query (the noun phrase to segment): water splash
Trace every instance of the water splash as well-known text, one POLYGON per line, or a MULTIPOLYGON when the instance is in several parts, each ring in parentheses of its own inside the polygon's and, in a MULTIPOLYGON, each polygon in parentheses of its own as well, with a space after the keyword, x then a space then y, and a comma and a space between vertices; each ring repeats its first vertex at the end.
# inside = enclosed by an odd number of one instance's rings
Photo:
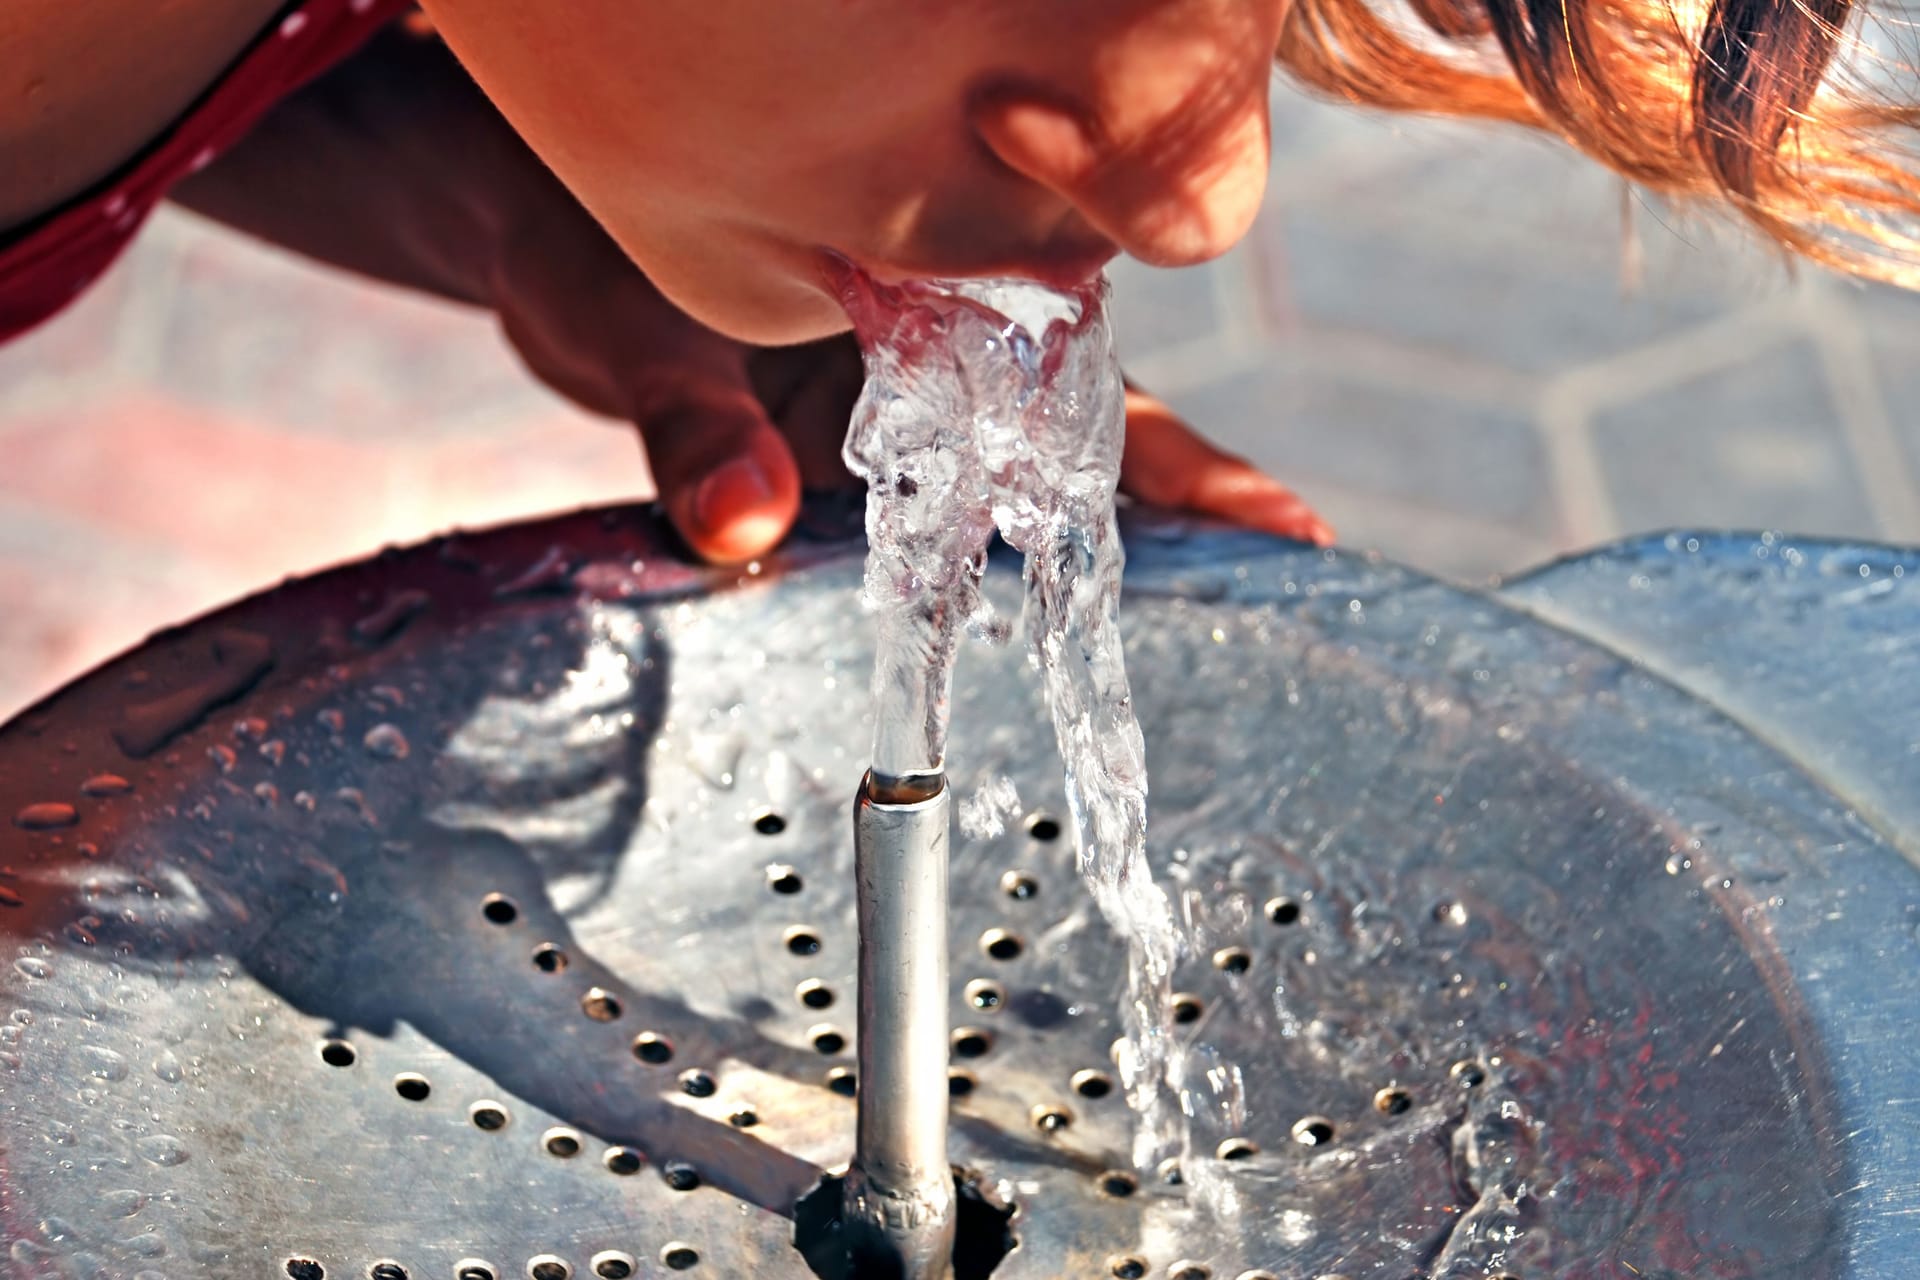
POLYGON ((1124 558, 1113 518, 1125 417, 1124 390, 1106 318, 1104 280, 1068 295, 1020 281, 885 286, 850 272, 841 293, 866 355, 867 383, 854 415, 845 458, 868 481, 866 598, 877 617, 875 771, 904 779, 943 769, 953 664, 960 632, 970 623, 992 631, 978 587, 994 531, 1025 556, 1025 625, 1042 677, 1065 770, 1081 871, 1102 914, 1130 948, 1129 988, 1119 1065, 1130 1103, 1141 1118, 1133 1158, 1144 1169, 1175 1150, 1178 1133, 1169 1008, 1178 941, 1168 900, 1152 879, 1145 855, 1147 781, 1143 739, 1133 713, 1116 616, 1124 558))

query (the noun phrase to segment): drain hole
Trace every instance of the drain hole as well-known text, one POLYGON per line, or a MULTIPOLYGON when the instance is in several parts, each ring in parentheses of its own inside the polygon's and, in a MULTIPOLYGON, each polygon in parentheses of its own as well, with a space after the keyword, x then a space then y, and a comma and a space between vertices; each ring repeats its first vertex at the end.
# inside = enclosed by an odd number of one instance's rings
POLYGON ((461 1261, 456 1267, 456 1280, 498 1280, 498 1273, 492 1265, 482 1261, 469 1259, 461 1261))
POLYGON ((954 1032, 951 1039, 952 1050, 957 1056, 970 1059, 982 1057, 990 1051, 993 1041, 990 1032, 972 1028, 961 1028, 954 1032))
POLYGON ((635 1057, 649 1065, 659 1065, 667 1063, 673 1056, 673 1048, 668 1040, 656 1033, 649 1031, 640 1033, 633 1041, 632 1050, 635 1057))
POLYGON ((660 1255, 662 1263, 672 1270, 689 1270, 698 1264, 701 1255, 692 1247, 683 1243, 673 1242, 664 1247, 660 1255))
POLYGON ((528 1264, 528 1274, 532 1280, 569 1280, 572 1273, 570 1265, 560 1258, 549 1255, 543 1255, 530 1260, 528 1264))
POLYGON ((843 1033, 828 1025, 819 1025, 809 1029, 808 1036, 813 1046, 819 1053, 830 1056, 842 1052, 846 1047, 846 1038, 843 1033))
POLYGON ((570 1158, 578 1154, 581 1148, 581 1142, 577 1133, 568 1129, 556 1128, 548 1131, 544 1136, 543 1143, 546 1151, 553 1156, 561 1158, 570 1158))
POLYGON ((612 1173, 622 1176, 629 1176, 637 1173, 642 1166, 643 1160, 638 1152, 630 1148, 615 1147, 608 1150, 604 1159, 605 1166, 612 1173))
POLYGON ((833 1068, 826 1075, 827 1087, 838 1096, 853 1098, 857 1091, 856 1075, 852 1068, 842 1066, 833 1068))
POLYGON ((835 997, 833 991, 825 983, 816 979, 804 982, 796 988, 796 996, 801 1003, 810 1009, 826 1009, 834 1003, 835 997))
POLYGON ((798 894, 804 887, 803 880, 794 868, 786 865, 776 864, 767 869, 768 883, 773 892, 784 895, 798 894))
POLYGON ((595 987, 590 989, 581 999, 582 1010, 592 1021, 609 1022, 618 1018, 623 1010, 617 997, 602 988, 595 987))
POLYGON ((1475 1088, 1483 1084, 1486 1079, 1486 1070, 1479 1062, 1472 1060, 1462 1060, 1454 1064, 1450 1069, 1450 1077, 1464 1088, 1475 1088))
POLYGON ((505 1128, 509 1121, 508 1113, 500 1104, 490 1101, 482 1101, 474 1104, 470 1110, 470 1119, 475 1126, 483 1130, 491 1132, 505 1128))
POLYGON ((395 1077, 394 1086, 397 1093, 403 1099, 416 1102, 425 1100, 431 1094, 431 1084, 425 1077, 410 1072, 395 1077))
POLYGON ((1169 1273, 1169 1280, 1211 1280, 1211 1269, 1205 1265, 1197 1262, 1183 1260, 1174 1264, 1169 1273))
POLYGON ((408 1271, 398 1263, 384 1261, 372 1265, 369 1269, 368 1274, 371 1280, 408 1280, 408 1271))
POLYGON ((1246 973, 1251 966, 1251 954, 1242 948, 1230 947, 1217 950, 1212 957, 1214 967, 1227 975, 1238 975, 1246 973))
POLYGON ((787 823, 783 816, 776 812, 768 811, 757 816, 753 822, 754 830, 764 836, 777 836, 786 830, 787 823))
MULTIPOLYGON (((901 1274, 897 1260, 852 1256, 842 1218, 844 1177, 828 1174, 801 1198, 795 1208, 792 1240, 814 1278, 833 1280, 901 1274)), ((956 1171, 951 1272, 952 1280, 989 1280, 1017 1243, 1008 1223, 1014 1211, 980 1186, 975 1176, 956 1171)))
POLYGON ((950 1097, 963 1098, 970 1095, 977 1086, 977 1079, 972 1073, 960 1068, 950 1068, 948 1075, 948 1088, 950 1097))
POLYGON ((488 921, 497 925, 507 925, 513 923, 520 913, 517 906, 509 897, 496 893, 487 896, 483 901, 482 914, 488 921))
POLYGON ((1322 1117, 1310 1116, 1297 1121, 1293 1126, 1291 1132, 1294 1141, 1301 1145, 1311 1147, 1320 1147, 1330 1144, 1335 1138, 1335 1129, 1331 1122, 1322 1117))
POLYGON ((594 1274, 604 1280, 626 1280, 636 1274, 636 1263, 629 1255, 611 1251, 596 1255, 591 1264, 594 1274))
POLYGON ((711 1097, 716 1091, 717 1087, 714 1077, 702 1070, 692 1069, 682 1073, 678 1079, 683 1092, 692 1097, 699 1098, 711 1097))
POLYGON ((1035 897, 1040 889, 1036 880, 1025 872, 1010 869, 1000 878, 1000 886, 1003 892, 1014 899, 1024 901, 1035 897))
POLYGON ((320 1054, 323 1062, 330 1066, 342 1068, 351 1066, 355 1063, 357 1056, 355 1049, 348 1041, 333 1039, 323 1043, 320 1054))
POLYGON ((1147 1263, 1136 1257, 1116 1257, 1109 1261, 1109 1273, 1120 1280, 1140 1280, 1147 1275, 1147 1263))
POLYGON ((1390 1087, 1379 1090, 1374 1097, 1374 1105, 1377 1111, 1389 1115, 1401 1115, 1412 1107, 1412 1098, 1404 1089, 1390 1087))
POLYGON ((1301 908, 1295 900, 1287 897, 1275 897, 1266 903, 1264 909, 1267 919, 1276 926, 1289 926, 1298 922, 1301 916, 1301 908))
MULTIPOLYGON (((1216 1149, 1217 1158, 1224 1161, 1236 1161, 1249 1159, 1259 1154, 1260 1149, 1257 1144, 1247 1138, 1230 1138, 1221 1142, 1216 1149)), ((1296 1137, 1299 1129, 1296 1125, 1296 1137)))
POLYGON ((1085 1098, 1092 1099, 1104 1098, 1111 1093, 1113 1086, 1113 1079, 1104 1073, 1096 1070, 1084 1070, 1077 1073, 1072 1077, 1071 1084, 1076 1093, 1085 1098))
POLYGON ((996 983, 986 980, 977 980, 969 983, 965 990, 966 1002, 974 1008, 985 1011, 994 1010, 1002 1004, 1004 999, 1004 990, 996 983))
POLYGON ((1063 1131, 1072 1124, 1072 1114, 1063 1107, 1042 1104, 1034 1106, 1030 1113, 1033 1124, 1043 1132, 1051 1134, 1063 1131))
POLYGON ((674 1190, 684 1192, 692 1191, 701 1185, 700 1175, 693 1166, 684 1162, 674 1161, 665 1165, 663 1169, 663 1177, 668 1186, 674 1190))
POLYGON ((1024 949, 1024 942, 1020 937, 1005 930, 996 928, 987 931, 981 936, 980 944, 983 951, 991 958, 1002 961, 1009 961, 1018 957, 1024 949))
POLYGON ((1030 836, 1035 840, 1049 843, 1057 840, 1062 834, 1062 827, 1059 821, 1050 815, 1036 814, 1027 821, 1027 829, 1030 836))
POLYGON ((785 945, 790 952, 797 956, 812 956, 818 954, 822 948, 821 940, 815 933, 803 928, 794 928, 788 930, 784 936, 785 945))
POLYGON ((1115 1198, 1124 1198, 1132 1196, 1138 1189, 1138 1180, 1133 1174, 1119 1170, 1111 1170, 1100 1175, 1097 1184, 1099 1191, 1104 1195, 1115 1198))
POLYGON ((542 972, 551 974, 563 971, 567 968, 569 962, 568 957, 564 950, 552 943, 544 943, 535 949, 532 955, 533 965, 542 972))
POLYGON ((743 1108, 733 1112, 729 1117, 729 1124, 736 1128, 745 1129, 757 1126, 761 1122, 757 1112, 750 1108, 743 1108))
POLYGON ((1189 994, 1178 994, 1173 997, 1172 1006, 1173 1019, 1178 1024, 1187 1025, 1198 1021, 1204 1012, 1204 1003, 1199 997, 1189 994))
POLYGON ((286 1262, 286 1271, 291 1280, 324 1280, 325 1274, 324 1268, 318 1261, 302 1258, 292 1258, 286 1262))

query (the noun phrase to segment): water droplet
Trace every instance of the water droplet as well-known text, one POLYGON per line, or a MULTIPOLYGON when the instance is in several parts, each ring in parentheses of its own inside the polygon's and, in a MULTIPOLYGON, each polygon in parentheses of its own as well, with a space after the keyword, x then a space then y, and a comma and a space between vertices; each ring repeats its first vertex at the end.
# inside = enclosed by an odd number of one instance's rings
POLYGON ((294 795, 294 802, 296 806, 306 811, 311 812, 315 810, 317 803, 316 797, 309 791, 301 790, 294 795))
POLYGON ((0 907, 18 908, 24 906, 24 900, 20 894, 7 886, 0 885, 0 907))
POLYGON ((276 739, 261 743, 258 753, 271 764, 278 767, 283 761, 286 754, 286 746, 283 741, 276 739))
POLYGON ((399 760, 407 758, 410 753, 410 744, 402 732, 393 724, 381 723, 368 730, 363 739, 363 744, 371 754, 384 759, 399 760))
POLYGON ((257 800, 264 806, 270 807, 278 803, 279 797, 279 791, 272 783, 262 782, 254 786, 253 793, 257 800))
POLYGON ((166 1083, 178 1083, 184 1078, 184 1070, 177 1056, 170 1049, 163 1049, 152 1061, 152 1070, 157 1077, 166 1083))
POLYGON ((129 1218, 139 1213, 149 1202, 149 1197, 144 1193, 136 1189, 124 1189, 106 1192, 101 1198, 101 1205, 111 1217, 122 1219, 129 1218))
POLYGON ((9 1072, 18 1072, 22 1064, 21 1058, 17 1055, 10 1052, 0 1052, 0 1069, 9 1072))
POLYGON ((178 1138, 165 1134, 158 1134, 140 1140, 135 1146, 141 1157, 154 1164, 164 1167, 179 1166, 187 1161, 188 1153, 178 1138))
POLYGON ((228 745, 215 743, 208 748, 208 756, 222 774, 230 774, 237 765, 237 753, 228 745))
POLYGON ((24 957, 15 962, 15 970, 27 978, 44 980, 51 977, 53 972, 52 967, 44 960, 34 957, 24 957))
POLYGON ((129 1251, 139 1256, 150 1258, 163 1256, 166 1252, 165 1239, 156 1231, 149 1231, 121 1241, 121 1245, 129 1251))
POLYGON ((114 1050, 100 1046, 84 1046, 80 1052, 80 1057, 86 1071, 94 1077, 109 1081, 118 1081, 126 1078, 129 1069, 125 1057, 114 1050))
POLYGON ((342 732, 345 727, 345 716, 339 709, 324 709, 316 715, 316 720, 330 732, 337 734, 342 732))
POLYGON ((80 788, 82 794, 91 797, 106 797, 124 795, 134 790, 133 784, 125 778, 111 773, 102 773, 90 777, 83 781, 80 788))
POLYGON ((14 820, 16 825, 27 830, 53 830, 75 826, 79 820, 78 811, 71 805, 58 802, 43 802, 26 806, 16 814, 14 820))
POLYGON ((88 947, 96 945, 98 940, 97 931, 103 924, 99 916, 88 915, 71 922, 64 929, 65 936, 76 945, 88 947))

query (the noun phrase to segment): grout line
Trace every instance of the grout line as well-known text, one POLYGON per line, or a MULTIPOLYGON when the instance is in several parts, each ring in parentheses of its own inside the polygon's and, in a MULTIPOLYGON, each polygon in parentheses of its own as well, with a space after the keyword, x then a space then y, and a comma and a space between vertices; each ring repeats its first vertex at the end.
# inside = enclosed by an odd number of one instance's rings
POLYGON ((1563 541, 1574 547, 1588 547, 1617 538, 1622 530, 1618 513, 1608 492, 1594 439, 1589 409, 1575 397, 1553 388, 1542 395, 1534 425, 1545 449, 1555 510, 1559 517, 1563 541))
POLYGON ((1811 340, 1817 350, 1870 511, 1882 535, 1902 542, 1920 538, 1920 491, 1892 421, 1863 327, 1853 306, 1823 280, 1807 287, 1806 310, 1811 340))

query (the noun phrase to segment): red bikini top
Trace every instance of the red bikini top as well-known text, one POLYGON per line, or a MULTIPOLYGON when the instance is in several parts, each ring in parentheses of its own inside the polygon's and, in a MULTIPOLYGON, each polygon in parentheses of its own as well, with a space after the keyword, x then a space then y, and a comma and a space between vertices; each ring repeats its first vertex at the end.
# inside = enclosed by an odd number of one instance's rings
POLYGON ((188 112, 119 172, 68 204, 11 233, 0 233, 0 342, 8 341, 56 315, 108 269, 130 242, 142 223, 179 180, 203 168, 234 144, 279 101, 352 53, 376 30, 412 6, 412 0, 308 0, 286 10, 188 112))

